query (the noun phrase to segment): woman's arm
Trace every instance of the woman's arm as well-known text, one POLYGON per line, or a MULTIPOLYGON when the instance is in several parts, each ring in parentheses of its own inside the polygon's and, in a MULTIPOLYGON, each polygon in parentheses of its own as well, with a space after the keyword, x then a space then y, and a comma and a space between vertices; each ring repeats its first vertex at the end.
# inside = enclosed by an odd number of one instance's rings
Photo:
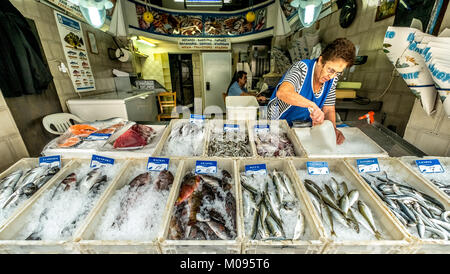
POLYGON ((335 130, 336 136, 336 143, 339 145, 343 143, 345 139, 345 138, 341 131, 336 128, 336 120, 335 107, 334 105, 332 106, 323 106, 322 110, 323 110, 325 118, 324 116, 325 121, 326 120, 330 120, 333 124, 335 130))
POLYGON ((277 98, 286 103, 292 105, 307 108, 312 108, 313 112, 309 115, 313 121, 313 124, 319 124, 323 122, 324 118, 324 114, 316 104, 296 92, 294 87, 291 83, 287 82, 283 82, 278 89, 276 94, 277 98))

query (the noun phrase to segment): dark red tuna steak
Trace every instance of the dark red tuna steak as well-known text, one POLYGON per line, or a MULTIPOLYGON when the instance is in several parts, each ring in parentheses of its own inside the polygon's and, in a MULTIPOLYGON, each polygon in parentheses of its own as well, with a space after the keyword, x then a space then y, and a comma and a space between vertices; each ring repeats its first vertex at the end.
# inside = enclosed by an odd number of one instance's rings
POLYGON ((114 148, 135 147, 143 146, 147 145, 147 143, 146 138, 145 138, 138 133, 131 129, 129 129, 123 134, 115 140, 114 145, 113 143, 114 148))

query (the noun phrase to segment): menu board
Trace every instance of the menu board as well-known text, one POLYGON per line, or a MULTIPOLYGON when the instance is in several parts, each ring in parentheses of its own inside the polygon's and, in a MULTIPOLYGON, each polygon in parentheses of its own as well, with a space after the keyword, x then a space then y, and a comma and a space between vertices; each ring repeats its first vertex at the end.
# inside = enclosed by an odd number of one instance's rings
POLYGON ((80 22, 55 11, 55 14, 57 26, 66 59, 70 77, 76 92, 85 92, 95 90, 95 81, 89 61, 82 29, 80 22))

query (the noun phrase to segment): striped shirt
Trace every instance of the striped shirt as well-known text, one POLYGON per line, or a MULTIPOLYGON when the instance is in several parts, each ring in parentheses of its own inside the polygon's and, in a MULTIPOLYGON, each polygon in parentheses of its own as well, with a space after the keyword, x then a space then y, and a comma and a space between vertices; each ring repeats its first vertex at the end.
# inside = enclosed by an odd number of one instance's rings
MULTIPOLYGON (((283 81, 283 82, 287 82, 291 83, 294 87, 296 91, 299 95, 301 90, 304 83, 304 80, 308 72, 308 68, 306 64, 301 61, 297 61, 299 62, 294 63, 291 67, 287 72, 283 81)), ((333 82, 324 104, 324 105, 329 106, 334 106, 336 99, 336 88, 338 80, 339 74, 333 78, 333 82)), ((324 86, 323 84, 319 92, 314 94, 317 99, 322 95, 324 86)), ((314 77, 311 77, 311 86, 313 86, 313 81, 312 83, 314 77)), ((315 67, 317 62, 314 63, 313 72, 315 67)))

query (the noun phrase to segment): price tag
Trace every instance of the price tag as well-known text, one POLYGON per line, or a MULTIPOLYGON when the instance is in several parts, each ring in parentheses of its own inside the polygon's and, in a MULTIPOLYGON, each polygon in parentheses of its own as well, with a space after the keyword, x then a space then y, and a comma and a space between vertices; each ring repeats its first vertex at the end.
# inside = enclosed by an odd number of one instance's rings
POLYGON ((322 175, 331 173, 329 171, 328 163, 326 162, 307 162, 307 166, 308 174, 311 175, 322 175))
POLYGON ((266 175, 267 173, 267 171, 266 164, 257 164, 255 165, 246 165, 245 167, 245 171, 246 175, 266 175))
POLYGON ((190 116, 190 122, 198 125, 203 125, 205 118, 206 117, 202 115, 192 114, 190 116))
POLYGON ((114 159, 97 155, 92 155, 90 167, 93 168, 106 166, 107 167, 113 166, 115 161, 114 159))
POLYGON ((421 173, 442 173, 445 171, 444 170, 438 159, 428 159, 426 160, 416 160, 416 164, 418 167, 421 173))
POLYGON ((47 166, 53 167, 57 166, 57 167, 61 168, 61 156, 59 155, 55 155, 57 156, 53 156, 39 157, 39 166, 44 166, 49 165, 47 166))
POLYGON ((84 139, 90 141, 105 140, 110 139, 108 138, 112 135, 111 134, 101 133, 93 133, 91 134, 87 137, 84 139))
POLYGON ((359 174, 360 173, 369 173, 380 172, 380 169, 378 161, 376 158, 370 158, 366 159, 357 159, 357 165, 359 174))
POLYGON ((159 171, 168 170, 169 162, 170 161, 169 158, 161 158, 149 157, 148 159, 147 170, 150 171, 159 171))
POLYGON ((197 160, 196 163, 195 173, 198 174, 213 174, 217 173, 217 161, 203 161, 197 160))
POLYGON ((223 130, 224 132, 228 132, 239 131, 239 125, 235 124, 224 124, 223 130))
POLYGON ((255 124, 254 129, 256 133, 261 133, 263 132, 268 133, 270 130, 270 126, 267 124, 263 125, 256 125, 255 124))

